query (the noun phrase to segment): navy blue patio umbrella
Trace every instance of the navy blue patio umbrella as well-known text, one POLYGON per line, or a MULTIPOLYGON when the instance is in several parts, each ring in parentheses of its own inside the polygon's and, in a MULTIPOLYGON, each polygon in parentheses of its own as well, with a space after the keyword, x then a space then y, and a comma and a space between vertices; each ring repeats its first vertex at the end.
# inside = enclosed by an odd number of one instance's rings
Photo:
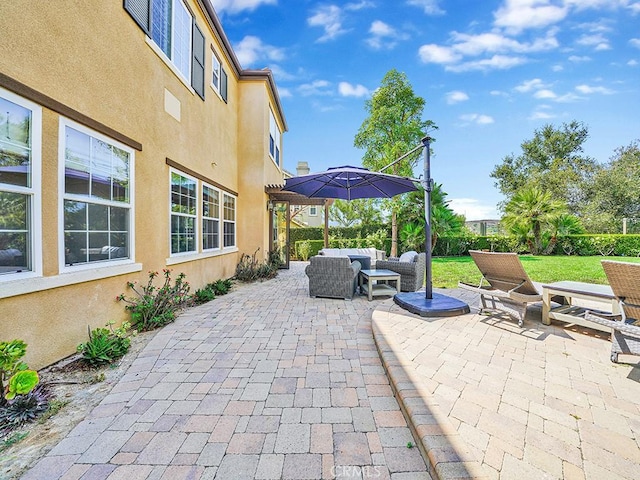
POLYGON ((365 168, 349 166, 333 167, 323 172, 309 174, 286 179, 283 190, 290 191, 312 198, 327 198, 351 200, 365 198, 390 198, 403 193, 417 190, 416 180, 404 177, 371 171, 365 168))

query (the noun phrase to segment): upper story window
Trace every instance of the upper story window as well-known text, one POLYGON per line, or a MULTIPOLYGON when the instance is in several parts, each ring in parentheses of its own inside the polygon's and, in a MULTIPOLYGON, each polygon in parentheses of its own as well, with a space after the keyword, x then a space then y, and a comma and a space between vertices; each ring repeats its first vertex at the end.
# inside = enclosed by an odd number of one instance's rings
POLYGON ((41 107, 0 88, 0 275, 3 280, 14 278, 14 274, 39 270, 39 253, 35 243, 40 241, 35 237, 40 216, 40 165, 41 107))
POLYGON ((315 206, 310 206, 309 209, 309 215, 312 216, 317 216, 317 207, 315 206))
POLYGON ((273 113, 270 110, 269 143, 269 154, 276 164, 276 165, 280 166, 280 150, 281 134, 273 113))
POLYGON ((189 10, 183 0, 124 0, 124 7, 131 16, 160 49, 181 74, 204 100, 204 36, 196 24, 189 10))
POLYGON ((65 119, 61 119, 60 126, 61 163, 64 167, 62 182, 64 193, 62 201, 63 235, 64 246, 61 255, 65 265, 70 265, 127 260, 131 258, 131 252, 133 232, 132 184, 133 150, 115 141, 89 129, 65 119))
POLYGON ((228 102, 228 75, 215 53, 212 56, 212 81, 211 86, 219 95, 225 102, 228 102))

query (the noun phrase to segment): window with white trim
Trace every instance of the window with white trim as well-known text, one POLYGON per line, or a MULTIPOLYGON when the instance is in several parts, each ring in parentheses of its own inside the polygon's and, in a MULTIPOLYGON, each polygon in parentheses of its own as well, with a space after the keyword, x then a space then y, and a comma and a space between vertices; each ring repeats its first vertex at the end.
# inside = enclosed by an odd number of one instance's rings
POLYGON ((309 215, 312 216, 317 216, 317 206, 310 206, 309 209, 309 215))
POLYGON ((151 11, 151 36, 154 41, 178 69, 186 79, 190 79, 191 49, 192 17, 182 0, 152 0, 151 11))
POLYGON ((62 118, 60 122, 62 162, 64 166, 62 175, 64 192, 62 202, 63 222, 64 264, 68 266, 98 262, 122 261, 130 259, 132 236, 132 172, 134 153, 132 149, 87 128, 62 118))
POLYGON ((226 193, 223 193, 223 244, 224 248, 235 247, 236 245, 236 198, 226 193))
POLYGON ((280 151, 281 133, 274 116, 270 110, 269 142, 269 154, 276 164, 276 165, 280 166, 280 151))
POLYGON ((220 92, 221 70, 221 64, 218 58, 215 54, 212 54, 212 87, 218 92, 220 92))
POLYGON ((198 95, 204 100, 205 74, 205 39, 204 35, 196 23, 184 0, 124 0, 124 8, 145 33, 162 52, 166 58, 186 81, 190 84, 198 95))
POLYGON ((40 255, 36 250, 36 218, 40 218, 40 192, 39 177, 41 157, 40 147, 42 108, 6 90, 0 89, 0 275, 3 280, 14 278, 15 274, 40 270, 35 258, 40 255))
POLYGON ((170 207, 171 211, 171 254, 190 253, 195 253, 197 249, 197 181, 193 178, 187 176, 183 174, 171 171, 171 203, 170 207))
POLYGON ((211 250, 220 248, 220 192, 207 184, 203 184, 202 201, 202 247, 203 251, 211 250))

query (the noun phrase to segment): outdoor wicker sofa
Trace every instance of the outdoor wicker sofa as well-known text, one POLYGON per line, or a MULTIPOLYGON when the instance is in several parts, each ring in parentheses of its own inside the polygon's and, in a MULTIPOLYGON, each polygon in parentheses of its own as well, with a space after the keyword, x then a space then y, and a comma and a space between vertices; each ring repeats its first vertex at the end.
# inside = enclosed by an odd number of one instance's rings
POLYGON ((626 354, 640 355, 640 264, 634 263, 602 260, 602 265, 613 292, 620 304, 621 315, 606 315, 600 312, 585 312, 585 319, 589 320, 612 329, 611 340, 612 344, 611 351, 611 361, 617 364, 619 353, 626 354))
POLYGON ((310 264, 306 267, 305 272, 309 279, 309 295, 312 297, 326 297, 352 299, 357 286, 357 277, 361 268, 361 264, 357 261, 352 262, 347 256, 329 256, 317 255, 310 258, 310 264))

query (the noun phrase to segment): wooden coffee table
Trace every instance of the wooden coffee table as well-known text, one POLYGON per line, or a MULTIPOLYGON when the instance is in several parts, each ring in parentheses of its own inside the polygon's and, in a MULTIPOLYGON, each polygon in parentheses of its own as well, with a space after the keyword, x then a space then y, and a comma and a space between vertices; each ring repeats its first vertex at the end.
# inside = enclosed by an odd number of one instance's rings
POLYGON ((371 301, 373 296, 386 296, 393 295, 400 292, 400 274, 387 269, 372 270, 366 269, 359 272, 359 284, 361 293, 367 293, 369 302, 371 301), (395 281, 395 287, 386 283, 378 283, 378 281, 395 281))

